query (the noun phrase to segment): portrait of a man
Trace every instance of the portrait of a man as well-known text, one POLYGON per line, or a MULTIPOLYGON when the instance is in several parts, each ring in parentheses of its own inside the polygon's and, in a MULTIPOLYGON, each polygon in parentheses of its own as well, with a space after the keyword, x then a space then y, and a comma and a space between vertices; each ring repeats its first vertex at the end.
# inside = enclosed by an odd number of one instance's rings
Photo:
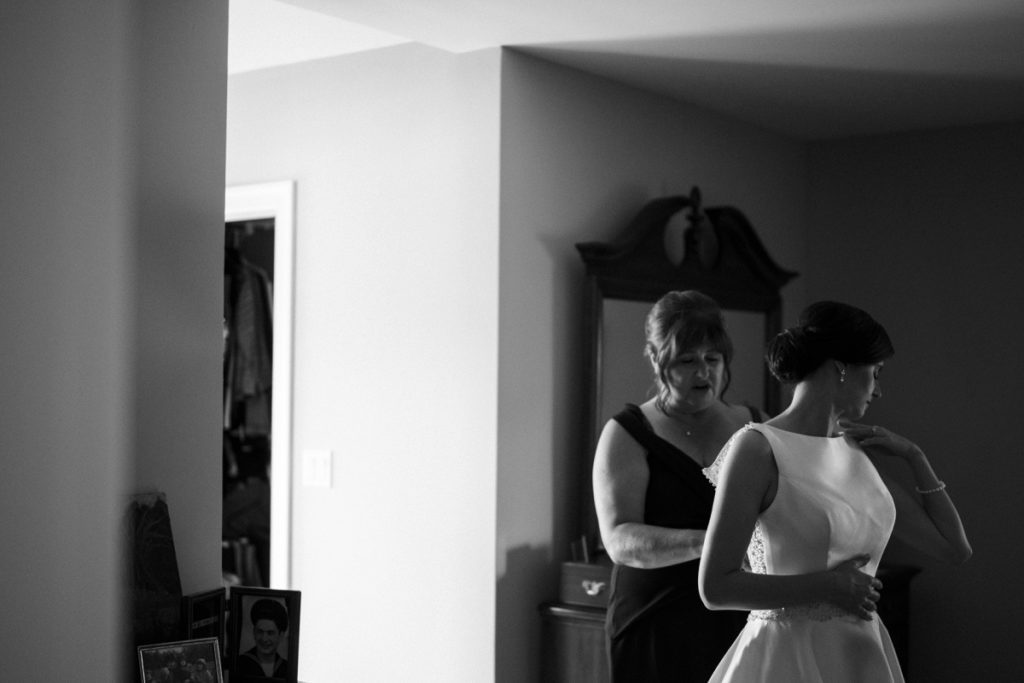
POLYGON ((252 601, 247 610, 251 639, 245 638, 241 640, 237 664, 237 674, 244 677, 288 679, 290 670, 287 653, 289 618, 287 609, 281 601, 270 598, 260 598, 252 601))

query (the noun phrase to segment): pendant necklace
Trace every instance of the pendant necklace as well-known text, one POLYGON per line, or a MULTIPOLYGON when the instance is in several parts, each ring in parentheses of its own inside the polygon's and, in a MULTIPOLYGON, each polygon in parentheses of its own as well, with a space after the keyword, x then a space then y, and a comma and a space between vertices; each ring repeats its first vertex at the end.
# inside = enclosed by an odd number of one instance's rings
POLYGON ((681 418, 682 413, 675 413, 665 408, 660 408, 661 412, 672 422, 678 425, 681 429, 686 437, 691 437, 696 426, 688 426, 681 418))
POLYGON ((671 419, 673 419, 679 424, 683 431, 686 437, 691 437, 696 428, 696 425, 688 425, 679 418, 675 417, 671 419))

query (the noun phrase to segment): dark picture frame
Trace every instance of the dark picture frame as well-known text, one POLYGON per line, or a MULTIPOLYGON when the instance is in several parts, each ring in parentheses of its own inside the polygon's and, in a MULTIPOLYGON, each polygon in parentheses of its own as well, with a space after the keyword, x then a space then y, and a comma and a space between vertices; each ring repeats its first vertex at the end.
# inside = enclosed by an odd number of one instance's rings
POLYGON ((276 683, 297 683, 301 605, 301 591, 235 586, 230 589, 228 626, 229 630, 228 667, 231 683, 252 683, 272 681, 276 683))
POLYGON ((222 587, 190 594, 183 596, 182 603, 183 637, 187 640, 214 637, 219 640, 222 658, 226 655, 227 625, 226 600, 226 590, 222 587))
POLYGON ((182 680, 177 672, 183 667, 187 667, 192 680, 197 678, 208 683, 224 683, 220 653, 220 641, 216 638, 200 638, 195 639, 137 646, 140 681, 144 683, 160 683, 166 681, 182 680))

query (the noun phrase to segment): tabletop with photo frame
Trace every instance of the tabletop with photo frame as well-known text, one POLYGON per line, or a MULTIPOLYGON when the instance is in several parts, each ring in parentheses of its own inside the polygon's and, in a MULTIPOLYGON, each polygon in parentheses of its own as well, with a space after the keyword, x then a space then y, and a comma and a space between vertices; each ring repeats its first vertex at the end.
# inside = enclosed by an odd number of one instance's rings
MULTIPOLYGON (((301 606, 301 592, 232 585, 231 589, 219 588, 186 595, 181 598, 176 639, 137 644, 139 683, 173 683, 180 681, 207 683, 246 683, 252 681, 287 683, 305 683, 297 678, 301 606)), ((168 612, 163 619, 172 619, 168 612)))
POLYGON ((132 658, 128 670, 136 669, 138 683, 175 683, 179 681, 202 683, 245 683, 249 681, 300 683, 298 677, 301 592, 232 584, 183 595, 166 496, 160 491, 147 491, 132 496, 126 511, 125 530, 127 534, 129 590, 133 651, 127 652, 132 658))

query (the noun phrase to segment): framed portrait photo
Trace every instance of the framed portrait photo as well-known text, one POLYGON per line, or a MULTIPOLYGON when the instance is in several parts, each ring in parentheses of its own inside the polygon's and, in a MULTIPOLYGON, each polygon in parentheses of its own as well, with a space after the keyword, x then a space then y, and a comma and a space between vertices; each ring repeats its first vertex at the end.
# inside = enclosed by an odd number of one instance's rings
POLYGON ((228 666, 231 683, 248 683, 273 681, 280 683, 297 683, 298 668, 301 592, 241 586, 230 588, 228 666))
POLYGON ((140 680, 144 683, 160 683, 178 681, 196 681, 200 683, 223 683, 219 641, 216 637, 195 639, 141 646, 137 647, 140 672, 140 680))

